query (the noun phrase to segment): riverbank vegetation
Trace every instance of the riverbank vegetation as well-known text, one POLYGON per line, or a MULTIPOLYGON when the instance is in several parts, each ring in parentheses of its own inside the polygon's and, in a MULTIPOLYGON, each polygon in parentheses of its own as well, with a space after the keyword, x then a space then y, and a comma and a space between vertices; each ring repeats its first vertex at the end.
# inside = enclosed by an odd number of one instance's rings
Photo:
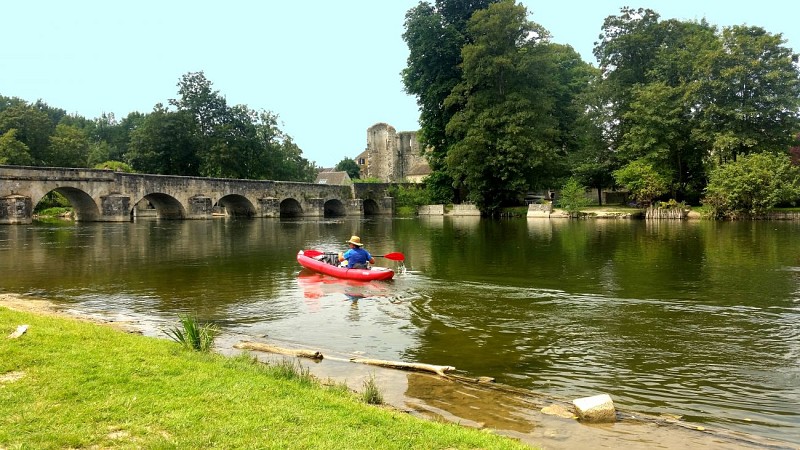
MULTIPOLYGON (((672 199, 698 206, 710 194, 709 202, 719 204, 717 193, 705 191, 714 172, 751 154, 769 154, 797 165, 800 148, 797 137, 800 130, 800 74, 797 55, 780 36, 757 26, 742 25, 719 28, 705 21, 663 19, 655 10, 624 7, 604 20, 594 51, 598 67, 585 63, 573 48, 551 42, 549 31, 529 18, 533 17, 522 3, 506 0, 485 0, 468 3, 445 0, 432 5, 425 1, 407 12, 404 37, 410 51, 403 79, 407 91, 416 97, 420 108, 420 143, 434 172, 428 179, 434 203, 472 201, 486 215, 518 202, 526 190, 560 189, 570 178, 598 192, 610 188, 625 188, 641 203, 672 199)), ((796 191, 781 201, 795 203, 800 197, 796 191)))
POLYGON ((530 448, 511 439, 469 428, 418 419, 402 413, 365 404, 358 396, 337 386, 327 388, 307 377, 287 376, 285 367, 264 365, 247 356, 228 358, 208 353, 188 351, 170 340, 145 337, 78 320, 23 312, 0 308, 0 415, 0 448, 243 448, 493 448, 530 448), (6 338, 21 324, 29 324, 28 332, 16 339, 6 338))

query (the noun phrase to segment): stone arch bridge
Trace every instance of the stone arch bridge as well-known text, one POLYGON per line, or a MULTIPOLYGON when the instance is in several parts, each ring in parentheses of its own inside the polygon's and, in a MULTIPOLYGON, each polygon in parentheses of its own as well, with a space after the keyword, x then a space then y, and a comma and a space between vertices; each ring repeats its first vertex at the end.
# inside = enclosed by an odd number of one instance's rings
POLYGON ((151 214, 163 219, 206 219, 217 215, 243 217, 331 217, 393 214, 394 200, 388 193, 389 184, 357 184, 349 186, 291 182, 230 179, 122 173, 106 170, 67 168, 47 168, 0 165, 0 224, 31 224, 34 208, 46 194, 54 190, 65 196, 74 207, 76 221, 118 222, 130 221, 141 212, 149 210, 151 214))

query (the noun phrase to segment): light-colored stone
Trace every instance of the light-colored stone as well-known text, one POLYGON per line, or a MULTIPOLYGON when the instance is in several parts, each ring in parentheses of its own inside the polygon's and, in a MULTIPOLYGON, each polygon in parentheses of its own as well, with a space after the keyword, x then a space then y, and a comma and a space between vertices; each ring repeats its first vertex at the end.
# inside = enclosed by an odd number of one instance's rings
POLYGON ((444 205, 440 204, 436 205, 423 205, 418 208, 418 215, 444 215, 444 205))
POLYGON ((452 206, 452 209, 446 214, 452 216, 480 216, 480 212, 477 207, 473 204, 457 204, 452 206))
POLYGON ((377 123, 367 129, 367 149, 355 158, 364 178, 377 178, 386 182, 398 182, 405 180, 419 182, 430 173, 430 168, 420 149, 416 131, 397 132, 395 128, 385 123, 377 123))
POLYGON ((555 416, 568 419, 575 419, 576 415, 566 407, 561 405, 556 404, 552 404, 541 409, 541 412, 544 414, 555 416))
POLYGON ((8 336, 9 339, 15 339, 20 337, 27 332, 29 326, 25 324, 26 325, 19 325, 15 331, 8 336))
POLYGON ((573 400, 579 420, 586 422, 597 423, 616 422, 616 411, 611 397, 607 394, 601 394, 594 396, 581 398, 573 400))
POLYGON ((528 205, 527 218, 549 218, 553 210, 552 203, 533 203, 528 205))
POLYGON ((34 208, 48 192, 55 190, 65 195, 73 207, 75 221, 90 222, 127 222, 144 209, 152 209, 159 219, 210 219, 218 215, 249 217, 327 217, 375 215, 392 215, 395 207, 388 183, 355 183, 351 185, 340 185, 263 180, 249 180, 125 173, 98 169, 29 167, 0 165, 0 224, 32 224, 34 208))

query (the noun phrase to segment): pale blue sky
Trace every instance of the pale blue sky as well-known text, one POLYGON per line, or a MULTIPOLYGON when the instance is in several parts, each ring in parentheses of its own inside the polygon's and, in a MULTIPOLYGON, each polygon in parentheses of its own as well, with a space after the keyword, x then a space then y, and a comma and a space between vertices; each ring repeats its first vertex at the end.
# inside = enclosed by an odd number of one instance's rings
MULTIPOLYGON (((283 130, 293 137, 307 158, 326 168, 346 157, 354 157, 366 147, 366 128, 383 121, 402 131, 417 130, 418 109, 414 98, 405 94, 399 74, 405 65, 408 51, 401 37, 406 11, 417 4, 418 0, 263 1, 141 0, 133 2, 89 1, 5 0, 0 11, 0 94, 34 101, 40 98, 50 105, 91 118, 110 112, 120 119, 133 111, 150 112, 155 104, 177 97, 177 81, 187 72, 202 71, 230 104, 245 104, 256 110, 266 109, 279 114, 283 130)), ((719 27, 744 24, 759 26, 774 34, 782 33, 789 47, 800 53, 799 6, 794 0, 739 1, 735 0, 653 0, 636 3, 619 0, 551 0, 534 2, 523 1, 531 13, 530 18, 550 31, 554 42, 572 45, 586 61, 596 64, 591 52, 605 17, 619 12, 620 5, 652 8, 664 19, 705 20, 719 27)))

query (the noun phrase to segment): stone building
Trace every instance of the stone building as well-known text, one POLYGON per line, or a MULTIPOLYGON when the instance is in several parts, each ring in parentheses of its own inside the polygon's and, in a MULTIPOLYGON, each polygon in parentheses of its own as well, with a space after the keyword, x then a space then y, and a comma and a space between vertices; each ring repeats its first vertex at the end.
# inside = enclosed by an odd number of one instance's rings
POLYGON ((367 148, 354 159, 361 169, 361 178, 375 178, 388 182, 420 182, 431 172, 427 162, 421 154, 417 140, 417 132, 397 132, 395 128, 385 123, 378 123, 367 129, 367 148))

